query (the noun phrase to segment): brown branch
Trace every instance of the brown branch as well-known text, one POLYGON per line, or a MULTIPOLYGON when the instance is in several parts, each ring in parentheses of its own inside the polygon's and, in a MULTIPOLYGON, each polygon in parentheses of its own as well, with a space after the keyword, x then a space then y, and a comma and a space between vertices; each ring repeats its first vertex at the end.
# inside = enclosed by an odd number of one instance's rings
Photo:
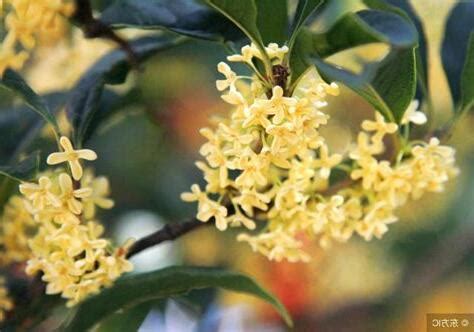
POLYGON ((196 219, 191 220, 186 222, 178 223, 174 223, 168 224, 158 231, 136 241, 130 248, 126 256, 128 258, 142 251, 166 241, 172 241, 201 226, 214 224, 211 221, 207 222, 202 222, 196 219))
POLYGON ((109 26, 93 16, 92 6, 91 5, 90 0, 75 0, 75 11, 71 18, 81 29, 83 31, 85 38, 93 39, 94 38, 101 38, 110 40, 117 44, 123 51, 127 53, 130 62, 133 67, 138 68, 138 64, 139 62, 137 57, 127 40, 124 39, 115 33, 109 26))

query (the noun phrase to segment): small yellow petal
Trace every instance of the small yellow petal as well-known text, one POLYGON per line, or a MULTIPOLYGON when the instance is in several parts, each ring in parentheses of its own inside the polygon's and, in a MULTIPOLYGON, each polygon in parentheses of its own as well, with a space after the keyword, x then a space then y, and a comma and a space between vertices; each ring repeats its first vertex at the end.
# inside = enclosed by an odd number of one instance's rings
POLYGON ((63 152, 56 152, 50 154, 47 159, 47 164, 52 165, 54 165, 67 161, 67 154, 63 152))

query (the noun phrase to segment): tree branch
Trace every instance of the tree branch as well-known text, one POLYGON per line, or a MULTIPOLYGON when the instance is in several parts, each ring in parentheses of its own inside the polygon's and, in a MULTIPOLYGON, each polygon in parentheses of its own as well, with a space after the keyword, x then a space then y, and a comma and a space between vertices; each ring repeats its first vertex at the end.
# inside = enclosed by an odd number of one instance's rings
POLYGON ((174 240, 197 228, 201 226, 214 224, 210 221, 206 222, 202 222, 196 219, 191 220, 186 222, 178 223, 174 223, 168 224, 158 231, 136 241, 130 248, 126 256, 128 258, 142 251, 166 241, 174 240))
POLYGON ((129 60, 133 67, 138 68, 138 59, 136 55, 127 40, 124 39, 115 33, 110 27, 94 17, 90 0, 75 0, 75 11, 71 18, 81 29, 83 31, 85 38, 93 39, 94 38, 101 38, 110 40, 117 44, 123 51, 127 53, 129 60))

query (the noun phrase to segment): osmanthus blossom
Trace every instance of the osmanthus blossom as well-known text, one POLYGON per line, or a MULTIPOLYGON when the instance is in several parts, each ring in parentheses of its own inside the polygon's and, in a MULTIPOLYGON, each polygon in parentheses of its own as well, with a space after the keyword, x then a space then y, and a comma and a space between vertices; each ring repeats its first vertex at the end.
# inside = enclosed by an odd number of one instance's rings
POLYGON ((426 114, 418 110, 419 106, 419 101, 417 100, 412 100, 405 112, 403 117, 401 121, 401 124, 407 124, 410 122, 417 125, 422 125, 426 123, 427 119, 426 114))
MULTIPOLYGON (((385 138, 395 139, 401 126, 426 123, 426 116, 418 110, 417 100, 411 103, 399 125, 388 121, 377 111, 374 120, 364 119, 356 141, 345 155, 331 152, 324 137, 318 130, 331 120, 324 108, 328 103, 328 96, 335 97, 340 94, 337 83, 324 83, 308 74, 301 79, 290 96, 279 84, 270 88, 258 73, 251 80, 250 89, 242 90, 243 80, 248 81, 250 77, 237 75, 228 64, 220 62, 217 69, 226 78, 217 81, 217 89, 223 93, 222 99, 235 107, 228 115, 218 119, 214 128, 202 128, 201 133, 208 139, 200 151, 205 160, 196 163, 207 183, 203 191, 197 184, 192 185, 192 193, 182 193, 182 200, 198 202, 197 219, 206 222, 214 220, 219 231, 231 227, 242 227, 255 232, 239 234, 237 239, 250 245, 253 250, 267 256, 270 260, 309 261, 310 255, 304 251, 303 239, 318 239, 321 246, 329 247, 333 241, 346 242, 356 233, 367 241, 381 237, 388 231, 388 225, 397 221, 396 210, 411 199, 419 199, 425 192, 442 192, 447 182, 457 175, 453 148, 440 145, 439 139, 433 138, 428 142, 407 142, 394 158, 385 156, 385 138), (346 173, 343 187, 332 179, 332 171, 336 168, 346 173)), ((243 62, 255 70, 254 60, 270 59, 272 66, 285 64, 288 48, 269 43, 265 57, 254 44, 242 47, 241 53, 227 57, 229 62, 243 62)))
POLYGON ((54 165, 62 163, 67 162, 71 170, 72 176, 76 181, 81 179, 83 174, 83 170, 79 160, 82 159, 89 160, 93 160, 97 159, 97 154, 93 151, 88 149, 74 150, 71 141, 66 137, 64 136, 60 138, 60 144, 64 151, 62 152, 56 152, 49 155, 46 162, 50 165, 54 165))
POLYGON ((74 12, 74 3, 70 0, 2 0, 2 17, 5 21, 7 32, 0 46, 0 76, 8 67, 17 70, 21 68, 28 59, 31 51, 37 44, 37 39, 42 39, 47 40, 50 35, 54 35, 56 31, 61 29, 61 23, 74 12))
POLYGON ((1 322, 5 319, 5 315, 7 311, 10 311, 13 307, 13 303, 8 294, 7 288, 5 286, 5 280, 2 278, 0 278, 0 322, 1 322))
POLYGON ((104 177, 95 177, 90 169, 82 170, 81 159, 92 160, 97 157, 94 151, 85 149, 76 151, 68 138, 63 136, 59 141, 64 151, 50 154, 47 160, 51 164, 67 163, 68 167, 52 170, 48 170, 39 176, 38 183, 23 183, 18 187, 22 196, 13 196, 5 207, 0 228, 0 244, 3 248, 1 266, 16 262, 26 262, 26 273, 32 275, 41 272, 43 281, 47 283, 46 294, 60 294, 67 299, 67 306, 73 306, 92 294, 99 292, 102 288, 111 286, 116 279, 126 272, 132 271, 133 267, 126 257, 127 251, 132 242, 128 241, 120 247, 114 248, 109 240, 102 237, 105 228, 96 220, 96 208, 112 208, 114 203, 108 196, 110 192, 108 180, 104 177))

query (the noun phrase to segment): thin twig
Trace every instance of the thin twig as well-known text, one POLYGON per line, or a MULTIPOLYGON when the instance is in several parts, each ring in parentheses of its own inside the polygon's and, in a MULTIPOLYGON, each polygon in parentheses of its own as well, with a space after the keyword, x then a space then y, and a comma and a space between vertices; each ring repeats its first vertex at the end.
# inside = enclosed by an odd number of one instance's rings
POLYGON ((75 11, 71 18, 81 29, 83 32, 85 37, 90 39, 97 38, 101 38, 110 40, 117 44, 121 49, 127 53, 130 62, 133 67, 138 68, 138 64, 139 62, 137 57, 127 40, 124 39, 115 33, 109 26, 93 16, 92 6, 91 5, 90 0, 75 0, 75 11))
POLYGON ((213 224, 212 222, 202 222, 196 219, 191 220, 186 222, 178 223, 174 223, 168 224, 161 229, 156 232, 149 235, 135 242, 131 247, 128 252, 126 257, 129 258, 134 255, 144 250, 159 244, 166 241, 172 241, 201 226, 213 224))

